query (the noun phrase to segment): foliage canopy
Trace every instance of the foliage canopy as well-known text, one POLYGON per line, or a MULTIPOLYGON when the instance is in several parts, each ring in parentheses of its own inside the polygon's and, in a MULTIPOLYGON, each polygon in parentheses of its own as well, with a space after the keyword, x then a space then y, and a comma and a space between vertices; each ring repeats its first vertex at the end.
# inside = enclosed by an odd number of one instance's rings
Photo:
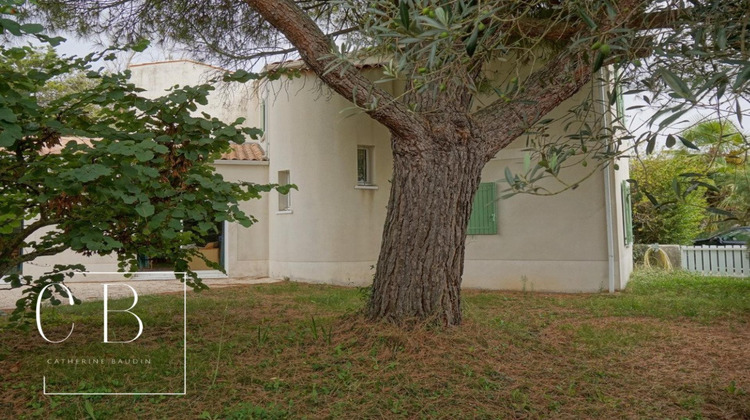
MULTIPOLYGON (((211 84, 189 87, 175 87, 163 97, 149 99, 139 95, 142 90, 130 83, 127 74, 107 74, 91 69, 91 63, 112 56, 114 49, 80 58, 62 58, 49 51, 42 53, 30 46, 3 44, 0 48, 0 274, 7 274, 20 264, 34 262, 38 257, 56 254, 68 249, 88 255, 116 254, 122 270, 135 271, 138 255, 162 257, 174 262, 174 270, 191 274, 186 280, 195 289, 205 288, 198 277, 187 268, 191 258, 205 258, 191 245, 215 231, 218 223, 234 221, 248 227, 256 219, 243 213, 238 206, 241 201, 259 197, 261 192, 270 190, 273 186, 227 182, 211 167, 211 162, 234 144, 259 136, 260 130, 241 126, 242 119, 227 124, 204 113, 197 113, 198 105, 206 105, 208 95, 214 88, 211 84), (57 89, 71 74, 78 81, 73 88, 57 89)), ((54 47, 61 40, 44 35, 42 25, 18 23, 13 16, 17 12, 12 2, 4 1, 0 5, 0 31, 3 35, 22 40, 30 38, 54 47)), ((13 274, 4 278, 13 287, 27 287, 27 296, 19 301, 16 316, 22 316, 24 308, 33 304, 37 294, 45 285, 62 281, 69 270, 83 267, 55 267, 39 279, 13 274)), ((225 74, 222 81, 231 82, 249 74, 225 74)), ((207 261, 210 266, 218 268, 217 264, 207 261)))

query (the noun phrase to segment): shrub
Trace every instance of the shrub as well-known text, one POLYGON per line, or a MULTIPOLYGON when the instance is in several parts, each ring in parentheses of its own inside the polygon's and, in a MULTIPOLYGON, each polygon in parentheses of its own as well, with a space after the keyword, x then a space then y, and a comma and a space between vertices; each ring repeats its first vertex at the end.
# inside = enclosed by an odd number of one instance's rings
POLYGON ((633 223, 635 242, 646 244, 658 243, 665 244, 688 244, 702 232, 706 218, 705 206, 707 205, 703 189, 688 190, 688 183, 679 176, 685 173, 700 173, 705 171, 704 164, 698 156, 684 155, 675 156, 661 155, 641 160, 631 167, 631 178, 636 181, 633 198, 633 223))

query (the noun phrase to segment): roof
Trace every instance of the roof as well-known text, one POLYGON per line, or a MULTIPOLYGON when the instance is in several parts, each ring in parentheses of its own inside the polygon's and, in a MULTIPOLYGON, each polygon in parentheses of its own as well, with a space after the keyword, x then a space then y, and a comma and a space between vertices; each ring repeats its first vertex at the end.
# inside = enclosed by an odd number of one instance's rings
POLYGON ((256 143, 245 143, 243 144, 232 144, 232 150, 229 152, 222 155, 221 159, 224 160, 257 161, 263 161, 267 160, 265 155, 260 145, 256 143))
MULTIPOLYGON (((222 154, 220 160, 253 161, 265 161, 267 159, 263 150, 259 144, 250 142, 242 144, 231 144, 232 151, 222 154)), ((89 138, 77 137, 64 137, 60 139, 60 144, 49 147, 44 147, 40 150, 42 154, 59 154, 66 145, 71 142, 75 142, 80 144, 84 144, 91 147, 94 140, 89 138)))
POLYGON ((132 64, 128 65, 128 68, 131 68, 149 66, 166 64, 179 63, 188 63, 223 71, 227 71, 226 69, 216 66, 196 61, 188 59, 178 59, 176 60, 170 60, 151 62, 132 64))
MULTIPOLYGON (((295 59, 293 60, 279 61, 267 64, 263 69, 267 71, 274 71, 282 68, 289 69, 299 69, 303 71, 311 70, 302 59, 295 59)), ((380 67, 384 66, 388 62, 383 58, 373 57, 362 59, 358 59, 350 63, 356 68, 361 70, 380 67)))

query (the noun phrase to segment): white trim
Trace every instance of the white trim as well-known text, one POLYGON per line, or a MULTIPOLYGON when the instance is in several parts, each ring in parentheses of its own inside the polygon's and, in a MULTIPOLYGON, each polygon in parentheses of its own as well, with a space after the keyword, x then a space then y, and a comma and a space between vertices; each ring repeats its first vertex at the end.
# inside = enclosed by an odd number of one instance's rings
POLYGON ((221 249, 223 263, 224 263, 222 267, 225 272, 224 277, 229 277, 229 262, 228 243, 229 225, 227 221, 222 222, 222 232, 221 234, 222 240, 220 245, 221 249))
POLYGON ((375 186, 374 182, 376 174, 374 166, 375 164, 375 147, 372 145, 357 145, 357 154, 356 158, 357 166, 357 179, 359 176, 359 151, 364 149, 365 153, 365 179, 364 183, 360 183, 358 179, 357 180, 359 186, 375 186))
POLYGON ((280 215, 289 214, 293 214, 293 210, 280 210, 282 211, 278 211, 274 214, 280 215))
POLYGON ((268 166, 270 162, 266 161, 262 161, 240 160, 226 160, 220 159, 213 162, 214 164, 229 165, 236 165, 259 166, 268 166))
MULTIPOLYGON (((615 259, 614 218, 613 212, 616 204, 613 207, 612 187, 611 183, 614 182, 614 167, 612 161, 608 161, 602 168, 603 174, 606 233, 607 246, 608 282, 608 293, 615 293, 615 259)), ((608 128, 609 124, 610 109, 605 104, 607 96, 607 86, 605 86, 605 81, 609 81, 609 73, 606 68, 601 68, 598 74, 602 77, 599 83, 599 97, 594 93, 595 100, 598 99, 603 128, 608 128)), ((607 145, 607 152, 611 147, 607 145)))
POLYGON ((354 187, 355 189, 366 190, 377 190, 380 188, 376 185, 355 185, 354 187))
MULTIPOLYGON (((287 212, 291 213, 292 207, 291 190, 284 194, 277 191, 278 199, 278 209, 277 214, 283 212, 287 212)), ((280 185, 285 185, 292 184, 291 175, 291 171, 288 169, 277 171, 277 183, 280 185), (282 174, 285 174, 286 179, 282 180, 282 174)))
MULTIPOLYGON (((173 272, 163 271, 143 271, 134 273, 130 280, 142 281, 155 280, 173 280, 177 278, 173 272)), ((228 275, 218 270, 195 270, 194 272, 202 279, 228 278, 228 275)))

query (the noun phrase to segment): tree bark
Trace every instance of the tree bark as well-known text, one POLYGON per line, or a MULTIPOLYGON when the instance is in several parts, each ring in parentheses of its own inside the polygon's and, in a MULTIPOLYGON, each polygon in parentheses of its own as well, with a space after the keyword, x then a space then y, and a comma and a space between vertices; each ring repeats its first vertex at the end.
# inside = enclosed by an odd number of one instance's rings
POLYGON ((433 133, 433 137, 407 142, 393 137, 394 164, 391 190, 381 247, 367 316, 372 320, 383 320, 399 324, 414 322, 430 321, 445 325, 457 325, 461 323, 461 280, 464 263, 465 239, 474 196, 480 181, 481 172, 486 160, 473 141, 459 138, 466 131, 456 130, 451 133, 433 133))

